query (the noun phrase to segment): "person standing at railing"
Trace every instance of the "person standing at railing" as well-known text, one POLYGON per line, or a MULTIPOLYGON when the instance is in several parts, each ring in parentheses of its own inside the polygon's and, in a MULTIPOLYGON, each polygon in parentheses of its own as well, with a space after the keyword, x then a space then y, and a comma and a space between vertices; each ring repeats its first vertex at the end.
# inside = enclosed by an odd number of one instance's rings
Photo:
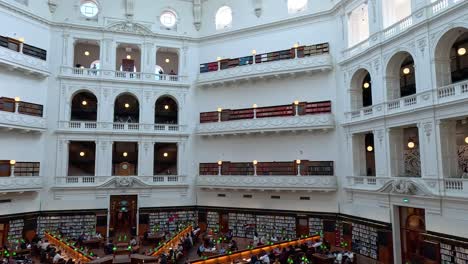
POLYGON ((175 75, 177 74, 173 71, 175 70, 171 70, 169 74, 170 76, 171 74, 170 80, 172 81, 176 81, 177 77, 175 75))

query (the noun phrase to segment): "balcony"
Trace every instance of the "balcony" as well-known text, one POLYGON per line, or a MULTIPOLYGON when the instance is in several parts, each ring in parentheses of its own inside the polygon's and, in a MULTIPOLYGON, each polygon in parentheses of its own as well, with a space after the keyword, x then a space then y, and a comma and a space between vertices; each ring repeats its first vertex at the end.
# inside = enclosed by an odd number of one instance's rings
POLYGON ((43 132, 46 128, 46 121, 43 117, 43 106, 41 105, 24 102, 19 101, 19 98, 14 99, 12 98, 0 97, 0 128, 3 128, 7 130, 21 130, 24 132, 43 132))
POLYGON ((253 80, 271 77, 280 78, 291 76, 301 73, 310 73, 318 71, 327 71, 332 69, 333 65, 328 43, 299 47, 281 51, 277 51, 264 54, 253 55, 234 59, 226 59, 201 65, 200 72, 197 83, 201 87, 208 87, 226 83, 242 81, 243 80, 253 80))
POLYGON ((37 176, 11 176, 9 177, 0 177, 0 192, 4 193, 19 192, 23 192, 38 191, 42 189, 43 181, 41 177, 37 176))
POLYGON ((85 188, 92 189, 103 189, 126 188, 146 189, 169 188, 188 188, 189 184, 186 176, 178 175, 157 175, 155 176, 76 176, 56 177, 54 189, 81 189, 85 188))
POLYGON ((270 132, 289 131, 310 131, 317 130, 326 131, 334 128, 335 124, 330 101, 316 102, 300 102, 296 101, 295 104, 288 105, 247 108, 243 109, 219 109, 221 112, 205 112, 200 114, 200 123, 197 129, 197 134, 204 136, 215 135, 232 135, 270 132))
POLYGON ((468 97, 468 81, 464 81, 448 85, 437 89, 424 91, 416 94, 368 107, 362 108, 359 110, 345 113, 346 123, 353 123, 382 117, 392 115, 406 113, 433 107, 438 106, 453 104, 465 101, 468 97))
POLYGON ((36 76, 40 78, 44 78, 50 75, 48 63, 45 60, 45 51, 29 45, 25 44, 13 39, 0 36, 0 65, 7 67, 8 69, 17 70, 26 73, 26 74, 36 76), (37 50, 41 51, 39 57, 37 52, 37 50))
POLYGON ((122 82, 155 84, 167 86, 180 87, 189 87, 190 84, 187 76, 160 74, 148 73, 134 72, 130 72, 110 70, 94 69, 80 68, 61 66, 60 77, 65 78, 83 80, 122 82))
POLYGON ((388 193, 400 195, 412 195, 435 196, 441 196, 457 198, 468 198, 468 179, 452 178, 439 179, 425 178, 390 177, 377 177, 355 176, 347 177, 347 190, 369 192, 388 193))
POLYGON ((402 34, 412 28, 425 23, 449 10, 452 10, 455 6, 463 4, 467 2, 463 0, 439 0, 428 5, 420 9, 415 11, 409 16, 386 28, 372 35, 367 39, 347 49, 342 52, 342 61, 344 62, 349 60, 353 57, 366 51, 402 34))
POLYGON ((277 191, 306 191, 310 192, 314 191, 327 192, 337 191, 337 180, 335 176, 232 176, 219 176, 201 175, 197 177, 197 187, 210 190, 220 189, 247 190, 253 190, 264 191, 268 190, 277 191))
POLYGON ((170 124, 151 124, 129 123, 100 122, 78 121, 60 121, 58 125, 57 131, 67 133, 86 133, 113 134, 133 134, 166 135, 188 135, 187 126, 182 125, 170 124))

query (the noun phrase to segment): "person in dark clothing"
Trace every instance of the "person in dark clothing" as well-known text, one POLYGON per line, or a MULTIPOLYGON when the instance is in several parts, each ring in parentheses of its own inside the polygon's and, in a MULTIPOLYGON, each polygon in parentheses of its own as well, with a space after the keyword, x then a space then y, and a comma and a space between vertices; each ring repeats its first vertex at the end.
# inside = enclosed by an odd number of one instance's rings
POLYGON ((250 264, 259 264, 260 262, 259 263, 258 259, 256 255, 252 255, 254 256, 251 256, 250 264))

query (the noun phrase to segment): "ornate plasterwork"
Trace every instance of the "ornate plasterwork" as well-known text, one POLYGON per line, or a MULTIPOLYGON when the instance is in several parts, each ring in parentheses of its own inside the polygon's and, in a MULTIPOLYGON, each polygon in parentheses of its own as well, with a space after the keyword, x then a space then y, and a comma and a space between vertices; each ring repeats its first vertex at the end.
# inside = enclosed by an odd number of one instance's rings
POLYGON ((39 190, 42 188, 42 184, 43 182, 41 177, 33 177, 20 176, 16 177, 0 177, 0 191, 3 192, 11 192, 24 191, 39 190))
POLYGON ((240 134, 262 132, 290 131, 307 130, 326 130, 333 129, 335 125, 333 114, 320 114, 316 115, 297 116, 285 117, 263 118, 256 119, 242 120, 208 123, 199 124, 197 130, 197 134, 202 135, 240 134))
POLYGON ((333 176, 223 176, 207 176, 201 175, 197 177, 197 185, 199 188, 216 189, 228 189, 271 190, 286 190, 323 191, 337 191, 337 179, 333 176))
POLYGON ((121 22, 117 22, 112 24, 107 27, 107 30, 117 32, 130 33, 142 35, 152 35, 153 33, 150 29, 140 24, 134 22, 128 21, 125 21, 121 22))
POLYGON ((293 59, 270 62, 241 66, 223 70, 198 74, 198 85, 202 86, 219 83, 237 81, 248 79, 264 78, 270 76, 283 77, 292 76, 288 73, 312 72, 318 70, 324 71, 327 70, 331 70, 333 66, 331 55, 327 54, 313 56, 297 59, 293 59))
POLYGON ((27 115, 20 114, 0 111, 0 127, 7 127, 19 129, 30 130, 41 131, 46 129, 46 121, 44 118, 27 115))
POLYGON ((25 55, 19 52, 14 51, 0 46, 0 65, 5 65, 13 69, 17 69, 28 73, 37 75, 41 77, 46 77, 50 75, 47 62, 30 56, 25 55))

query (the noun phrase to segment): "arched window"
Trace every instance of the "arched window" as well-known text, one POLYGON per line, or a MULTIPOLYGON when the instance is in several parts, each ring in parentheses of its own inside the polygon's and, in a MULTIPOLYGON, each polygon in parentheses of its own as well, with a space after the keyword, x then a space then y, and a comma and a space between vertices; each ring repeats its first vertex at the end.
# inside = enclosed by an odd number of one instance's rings
POLYGON ((162 96, 156 101, 155 108, 155 123, 158 124, 177 124, 178 122, 178 106, 175 100, 174 100, 170 97, 166 96, 162 96))
POLYGON ((119 123, 139 123, 140 112, 138 99, 134 95, 127 93, 125 93, 118 96, 115 101, 114 106, 114 122, 119 123))
POLYGON ((368 8, 368 4, 364 3, 356 8, 349 14, 348 19, 348 43, 350 47, 362 41, 363 41, 369 37, 369 27, 368 8))
POLYGON ((86 1, 82 1, 80 8, 80 11, 82 15, 88 18, 92 18, 96 16, 99 12, 99 8, 97 3, 95 2, 97 1, 87 0, 86 1))
POLYGON ((167 28, 172 28, 176 25, 177 19, 175 12, 168 10, 167 10, 163 12, 160 17, 160 21, 163 26, 167 28))
POLYGON ((363 107, 367 107, 372 105, 372 86, 371 77, 368 71, 364 69, 359 69, 354 75, 351 80, 350 94, 351 96, 351 110, 354 111, 361 109, 363 107))
POLYGON ((307 9, 308 0, 288 0, 288 13, 292 14, 297 13, 303 11, 307 9))
POLYGON ((407 52, 402 51, 397 53, 392 57, 387 65, 386 74, 385 80, 386 78, 387 99, 391 100, 412 95, 416 93, 416 77, 413 57, 407 52))
POLYGON ((216 19, 216 29, 218 30, 228 28, 232 26, 232 9, 228 6, 223 6, 217 10, 215 21, 216 19))
POLYGON ((71 112, 70 121, 97 121, 97 106, 98 102, 96 96, 89 92, 84 91, 78 93, 73 96, 71 106, 71 112))

